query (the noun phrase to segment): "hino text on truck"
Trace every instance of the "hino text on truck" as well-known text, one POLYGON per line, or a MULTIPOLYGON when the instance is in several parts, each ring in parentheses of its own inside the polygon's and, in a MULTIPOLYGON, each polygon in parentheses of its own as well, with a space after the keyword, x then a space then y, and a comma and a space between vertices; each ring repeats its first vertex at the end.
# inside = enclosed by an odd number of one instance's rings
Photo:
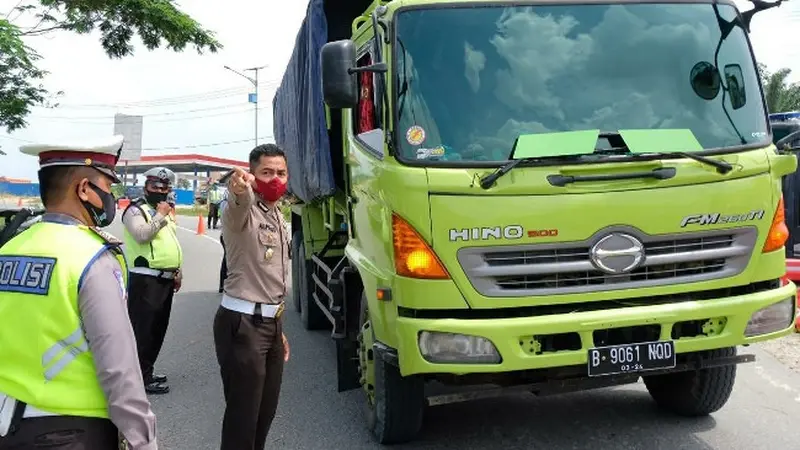
POLYGON ((795 314, 796 286, 786 278, 786 230, 781 179, 797 169, 796 155, 774 144, 748 33, 752 15, 779 3, 760 3, 743 13, 729 0, 619 1, 311 0, 274 104, 274 138, 288 153, 291 193, 299 200, 292 206, 293 298, 308 330, 329 328, 336 345, 338 390, 363 389, 370 430, 381 444, 409 441, 419 432, 425 407, 513 392, 553 393, 638 382, 641 377, 657 405, 680 415, 703 416, 723 408, 733 389, 737 364, 754 360, 736 348, 790 334, 795 314))

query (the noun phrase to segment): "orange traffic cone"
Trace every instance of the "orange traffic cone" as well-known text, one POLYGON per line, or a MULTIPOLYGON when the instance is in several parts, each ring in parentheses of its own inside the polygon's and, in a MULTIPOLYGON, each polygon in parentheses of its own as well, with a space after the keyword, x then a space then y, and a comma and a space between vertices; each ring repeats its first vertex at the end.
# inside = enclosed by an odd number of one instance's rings
POLYGON ((205 234, 205 223, 203 219, 202 215, 198 215, 198 223, 196 235, 201 235, 205 234))

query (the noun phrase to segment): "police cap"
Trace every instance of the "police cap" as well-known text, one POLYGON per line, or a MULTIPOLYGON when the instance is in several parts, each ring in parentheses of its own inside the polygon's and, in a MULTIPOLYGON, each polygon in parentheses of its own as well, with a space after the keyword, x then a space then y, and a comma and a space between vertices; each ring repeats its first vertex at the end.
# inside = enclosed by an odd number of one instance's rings
POLYGON ((174 172, 165 167, 156 167, 146 171, 144 174, 147 183, 153 183, 156 187, 163 188, 167 188, 174 184, 176 178, 174 172))
POLYGON ((120 182, 115 170, 123 145, 124 138, 120 134, 109 138, 85 142, 64 144, 54 143, 37 143, 20 146, 21 153, 33 156, 38 156, 40 168, 56 166, 82 166, 91 167, 110 177, 116 183, 120 182))

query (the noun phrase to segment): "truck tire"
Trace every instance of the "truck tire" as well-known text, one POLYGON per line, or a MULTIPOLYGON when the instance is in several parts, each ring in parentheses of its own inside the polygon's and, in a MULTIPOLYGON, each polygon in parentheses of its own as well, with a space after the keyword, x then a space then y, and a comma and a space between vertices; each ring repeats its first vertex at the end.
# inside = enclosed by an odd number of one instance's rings
POLYGON ((292 240, 293 272, 293 295, 295 303, 295 309, 300 311, 301 315, 301 322, 306 330, 315 330, 324 329, 329 323, 326 317, 314 300, 311 294, 313 286, 313 281, 310 275, 313 262, 306 259, 302 231, 298 231, 294 233, 292 240), (296 258, 297 263, 293 262, 296 258))
POLYGON ((380 444, 399 444, 408 442, 414 439, 422 427, 424 410, 426 405, 424 389, 424 380, 418 376, 403 377, 396 366, 384 360, 373 351, 372 344, 376 340, 368 319, 366 299, 362 293, 361 320, 361 332, 359 336, 359 358, 362 375, 363 391, 365 395, 365 405, 367 427, 380 444))
MULTIPOLYGON (((723 407, 727 402, 733 390, 736 376, 737 366, 733 365, 715 367, 693 371, 643 377, 645 385, 656 404, 663 409, 682 416, 695 417, 710 415, 723 407)), ((717 349, 706 352, 709 357, 731 357, 736 355, 736 347, 717 349)))

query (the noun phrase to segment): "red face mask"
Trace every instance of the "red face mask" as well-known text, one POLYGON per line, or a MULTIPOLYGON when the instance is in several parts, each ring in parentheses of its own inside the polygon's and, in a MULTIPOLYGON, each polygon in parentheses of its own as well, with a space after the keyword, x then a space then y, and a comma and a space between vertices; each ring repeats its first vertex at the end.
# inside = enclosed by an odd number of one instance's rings
POLYGON ((256 192, 269 202, 275 202, 283 196, 287 187, 278 177, 274 177, 268 182, 264 182, 256 178, 256 183, 255 192, 256 192))

